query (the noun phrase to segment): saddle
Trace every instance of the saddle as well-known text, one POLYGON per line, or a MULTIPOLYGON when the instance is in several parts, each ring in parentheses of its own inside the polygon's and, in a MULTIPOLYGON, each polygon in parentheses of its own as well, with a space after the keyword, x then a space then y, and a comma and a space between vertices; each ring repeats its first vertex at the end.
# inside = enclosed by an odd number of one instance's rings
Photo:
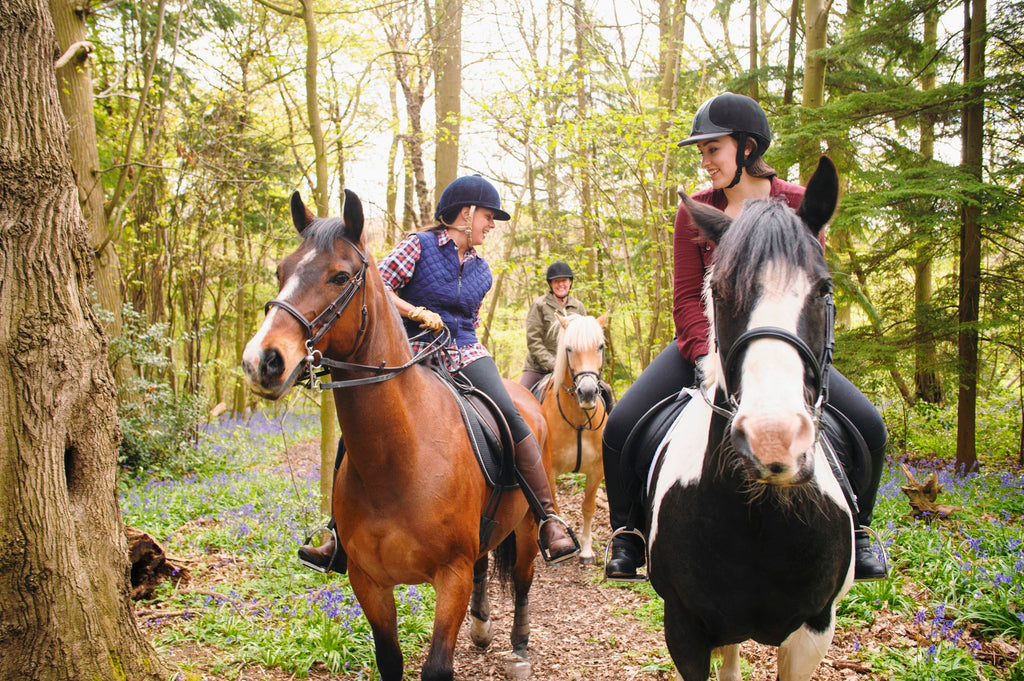
POLYGON ((515 489, 520 486, 514 472, 514 443, 509 426, 496 404, 483 392, 477 389, 464 378, 457 380, 443 368, 435 368, 436 373, 455 398, 480 468, 489 487, 498 490, 515 489))
MULTIPOLYGON (((675 395, 665 398, 645 413, 632 429, 621 454, 620 465, 623 479, 628 481, 631 494, 635 497, 646 496, 649 474, 656 458, 660 459, 663 453, 664 438, 697 391, 686 389, 675 395)), ((856 492, 867 488, 870 483, 871 467, 870 453, 862 436, 849 419, 827 402, 820 418, 821 439, 832 470, 843 490, 854 516, 858 513, 856 492)))
POLYGON ((534 397, 540 402, 542 399, 548 387, 552 381, 552 373, 546 373, 530 389, 534 397))

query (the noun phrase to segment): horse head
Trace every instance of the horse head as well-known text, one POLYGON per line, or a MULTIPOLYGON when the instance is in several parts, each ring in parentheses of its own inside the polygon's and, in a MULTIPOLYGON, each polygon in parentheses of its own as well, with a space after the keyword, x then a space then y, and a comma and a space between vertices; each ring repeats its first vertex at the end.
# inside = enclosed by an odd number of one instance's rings
POLYGON ((804 484, 812 478, 819 415, 826 390, 827 373, 831 358, 833 309, 831 279, 819 239, 837 204, 838 180, 835 166, 824 156, 808 184, 802 204, 795 212, 782 202, 772 199, 748 201, 734 220, 711 206, 695 202, 680 193, 700 233, 716 245, 716 260, 706 279, 704 297, 711 330, 717 403, 731 410, 728 440, 753 478, 763 483, 785 486, 804 484))
POLYGON ((361 202, 355 193, 345 189, 345 203, 342 218, 317 218, 305 205, 296 191, 291 198, 291 212, 293 223, 303 239, 299 247, 277 265, 278 297, 267 303, 264 323, 248 343, 243 354, 243 368, 251 389, 262 397, 277 399, 284 395, 309 367, 318 367, 320 357, 347 357, 358 347, 365 331, 367 274, 370 264, 363 241, 363 214, 361 202))
POLYGON ((604 338, 603 327, 607 324, 608 312, 600 317, 584 316, 578 315, 558 316, 560 325, 558 346, 553 374, 554 380, 561 382, 576 399, 580 407, 585 410, 594 410, 600 397, 600 379, 604 358, 604 338))

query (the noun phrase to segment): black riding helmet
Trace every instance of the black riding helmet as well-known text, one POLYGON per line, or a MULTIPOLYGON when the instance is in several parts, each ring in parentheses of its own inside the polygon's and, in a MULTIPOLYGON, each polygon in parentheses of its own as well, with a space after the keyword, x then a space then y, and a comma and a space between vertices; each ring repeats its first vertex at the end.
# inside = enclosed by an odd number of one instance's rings
POLYGON ((547 269, 546 280, 550 283, 553 279, 560 278, 567 278, 573 281, 574 277, 573 271, 567 263, 560 261, 553 262, 547 269))
POLYGON ((766 115, 758 102, 747 96, 727 92, 711 98, 702 104, 694 118, 690 136, 678 143, 679 147, 695 144, 700 141, 730 135, 737 141, 737 174, 728 188, 734 186, 739 182, 743 168, 752 165, 767 149, 771 144, 772 136, 766 115), (755 140, 755 149, 746 156, 746 142, 749 137, 755 140))
POLYGON ((500 198, 498 192, 493 185, 479 174, 460 177, 451 182, 443 191, 437 204, 434 219, 446 223, 454 219, 457 210, 465 206, 476 206, 493 210, 495 220, 510 220, 510 215, 501 209, 500 198))

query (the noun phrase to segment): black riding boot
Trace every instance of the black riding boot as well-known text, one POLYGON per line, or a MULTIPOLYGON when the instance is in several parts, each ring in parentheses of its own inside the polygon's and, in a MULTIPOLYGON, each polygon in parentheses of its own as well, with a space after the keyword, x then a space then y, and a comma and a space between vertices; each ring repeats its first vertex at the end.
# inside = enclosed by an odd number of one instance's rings
POLYGON ((884 446, 877 451, 870 452, 872 470, 871 475, 867 488, 859 491, 858 498, 859 513, 857 517, 858 527, 855 533, 855 581, 868 581, 884 579, 888 576, 887 569, 878 558, 874 551, 872 539, 865 528, 869 527, 871 522, 884 462, 885 450, 884 446))
POLYGON ((552 493, 543 464, 539 444, 532 434, 515 444, 515 462, 523 491, 539 525, 538 541, 544 561, 550 564, 561 562, 579 553, 581 548, 575 537, 564 523, 555 513, 552 493))
POLYGON ((637 521, 631 517, 633 509, 639 506, 639 501, 634 499, 631 490, 634 486, 623 478, 620 463, 620 452, 603 441, 602 448, 606 490, 608 500, 610 525, 615 533, 611 541, 610 554, 605 566, 606 579, 618 581, 641 581, 645 578, 638 575, 637 570, 645 564, 645 544, 642 534, 636 529, 637 521))
MULTIPOLYGON (((344 575, 347 571, 347 556, 337 537, 335 520, 332 516, 325 528, 330 531, 330 538, 320 545, 315 547, 309 544, 301 546, 298 551, 298 556, 301 563, 319 572, 334 571, 344 575)), ((339 438, 334 469, 335 477, 344 457, 345 449, 343 438, 339 438)))

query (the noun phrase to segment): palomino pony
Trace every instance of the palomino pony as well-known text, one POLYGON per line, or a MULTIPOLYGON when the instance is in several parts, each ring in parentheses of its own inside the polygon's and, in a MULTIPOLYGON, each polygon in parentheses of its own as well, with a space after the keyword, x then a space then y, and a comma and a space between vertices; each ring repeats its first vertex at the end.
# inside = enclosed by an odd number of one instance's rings
POLYGON ((648 499, 651 582, 664 599, 666 641, 679 675, 684 681, 707 681, 712 648, 724 647, 720 681, 739 681, 739 642, 749 639, 778 647, 778 678, 782 681, 807 681, 825 654, 834 633, 836 603, 853 583, 853 524, 850 504, 834 471, 841 470, 820 441, 819 418, 826 393, 832 342, 832 282, 817 237, 835 210, 839 184, 833 163, 822 157, 798 212, 775 200, 748 201, 735 221, 709 206, 682 197, 701 233, 717 244, 716 261, 705 285, 706 310, 712 327, 711 354, 704 366, 707 378, 686 407, 663 442, 664 453, 652 470, 648 499))
POLYGON ((604 477, 602 457, 602 437, 609 405, 605 405, 600 389, 600 379, 604 358, 604 341, 603 328, 607 322, 607 314, 598 317, 573 315, 567 317, 557 316, 561 325, 554 369, 541 396, 542 409, 549 429, 552 454, 551 487, 555 491, 555 476, 569 472, 586 474, 585 494, 582 506, 583 524, 580 540, 581 544, 580 562, 589 565, 595 562, 592 544, 592 524, 598 489, 604 477))
MULTIPOLYGON (((493 517, 497 524, 487 545, 480 545, 481 518, 490 496, 453 395, 436 374, 413 357, 405 330, 363 240, 363 214, 359 198, 347 189, 343 218, 314 218, 295 192, 290 203, 293 221, 304 241, 278 265, 279 295, 267 305, 266 320, 244 350, 243 367, 253 391, 264 397, 278 400, 302 377, 318 384, 312 369, 329 366, 334 400, 348 451, 334 480, 333 509, 339 539, 347 553, 350 584, 372 628, 378 671, 384 681, 403 679, 403 659, 398 640, 395 585, 430 583, 437 593, 432 642, 420 676, 429 681, 453 680, 453 651, 472 594, 472 638, 482 648, 492 641, 485 588, 489 551, 497 548, 498 573, 512 577, 516 602, 512 638, 513 650, 523 659, 517 673, 529 672, 525 656, 529 637, 528 598, 538 549, 536 524, 521 490, 503 492, 493 517)), ((511 395, 538 439, 550 465, 546 426, 538 404, 524 387, 506 382, 511 395)))

